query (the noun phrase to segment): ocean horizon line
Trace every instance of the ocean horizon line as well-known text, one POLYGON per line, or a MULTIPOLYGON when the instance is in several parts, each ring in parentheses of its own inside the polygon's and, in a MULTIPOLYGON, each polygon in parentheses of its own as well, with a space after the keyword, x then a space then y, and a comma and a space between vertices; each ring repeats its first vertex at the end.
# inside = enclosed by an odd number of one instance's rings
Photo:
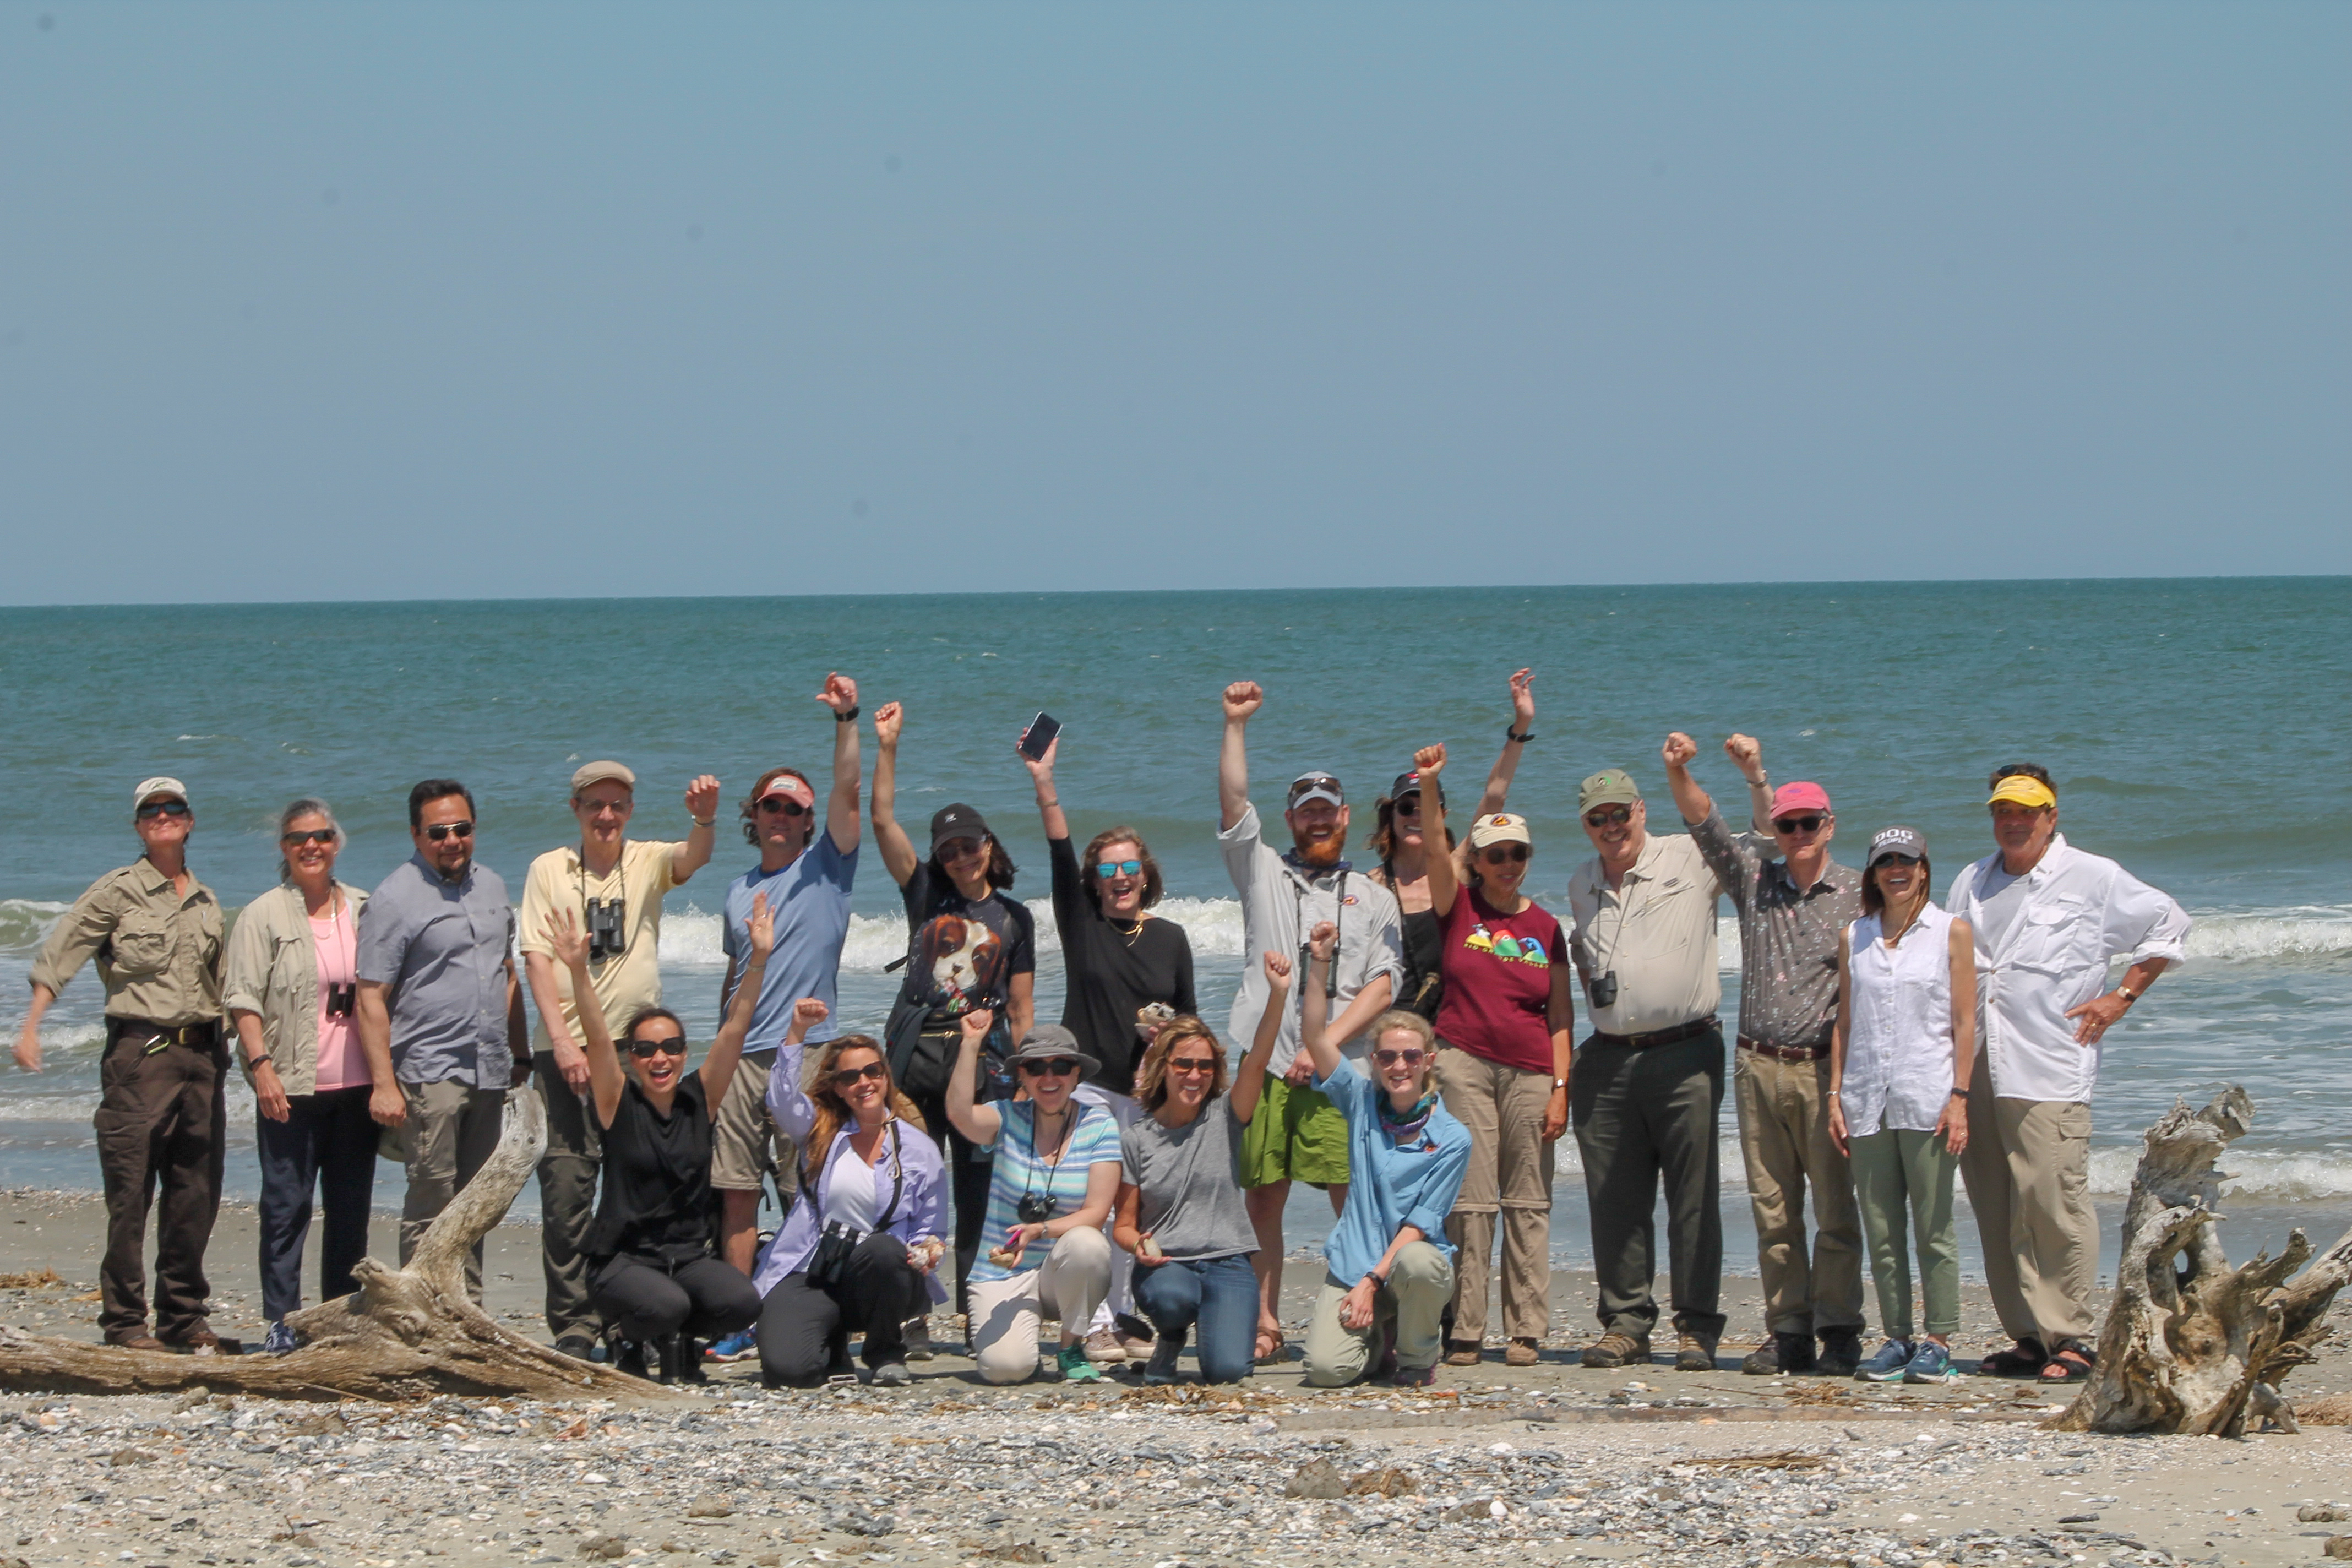
POLYGON ((467 595, 438 596, 184 600, 132 599, 101 602, 0 601, 0 616, 121 610, 214 610, 339 608, 404 609, 444 605, 649 605, 831 604, 845 600, 882 602, 989 600, 1010 601, 1206 598, 1213 597, 1337 596, 1371 593, 1397 595, 1577 595, 1640 592, 1820 594, 1864 589, 1906 590, 2012 584, 2047 591, 2194 584, 2325 586, 2352 584, 2352 574, 2314 573, 2192 575, 2150 574, 2067 577, 2025 574, 1930 578, 1818 577, 1782 581, 1721 579, 1678 581, 1615 581, 1498 585, 1373 583, 1279 585, 1019 589, 961 589, 942 592, 846 590, 799 595, 709 595, 640 593, 618 595, 467 595))

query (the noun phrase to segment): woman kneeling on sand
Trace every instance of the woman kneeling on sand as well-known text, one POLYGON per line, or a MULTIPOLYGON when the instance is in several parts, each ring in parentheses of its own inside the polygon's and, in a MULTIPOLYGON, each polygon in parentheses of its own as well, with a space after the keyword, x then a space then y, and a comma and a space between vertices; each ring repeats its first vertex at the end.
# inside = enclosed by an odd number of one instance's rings
MULTIPOLYGON (((1283 1010, 1270 1006, 1263 1012, 1255 1040, 1228 1092, 1223 1049, 1198 1016, 1180 1016, 1158 1031, 1135 1077, 1135 1098, 1145 1113, 1121 1132, 1123 1166, 1113 1238, 1135 1258, 1134 1296, 1157 1336, 1144 1375, 1147 1384, 1174 1383, 1187 1331, 1198 1327, 1198 1358, 1204 1383, 1234 1382, 1252 1373, 1259 1294, 1251 1261, 1257 1244, 1238 1183, 1242 1134, 1257 1109, 1265 1067, 1280 1032, 1283 1010)), ((1289 965, 1268 954, 1269 976, 1278 963, 1285 980, 1289 965)))
MULTIPOLYGON (((646 1375, 647 1349, 656 1352, 658 1381, 703 1382, 697 1340, 722 1336, 749 1326, 760 1310, 750 1279, 713 1253, 715 1199, 710 1184, 712 1108, 722 1102, 737 1069, 773 938, 773 921, 764 895, 759 895, 750 922, 751 947, 728 1014, 699 1069, 685 1072, 688 1045, 681 1021, 664 1008, 645 1008, 631 1022, 625 1042, 631 1064, 625 1076, 599 1006, 580 1009, 594 1111, 603 1132, 603 1187, 585 1242, 592 1300, 617 1343, 618 1370, 646 1375)), ((589 938, 569 909, 558 910, 546 933, 556 958, 571 971, 577 995, 590 995, 589 938)))
MULTIPOLYGON (((1327 1276, 1305 1347, 1307 1382, 1327 1388, 1384 1373, 1401 1387, 1432 1384, 1441 1348, 1442 1317, 1454 1286, 1453 1249, 1444 1228, 1465 1179, 1471 1151, 1470 1133, 1440 1104, 1433 1082, 1434 1037, 1427 1019, 1393 1008, 1372 1021, 1371 1078, 1355 1072, 1328 1036, 1327 979, 1337 933, 1331 922, 1319 922, 1310 934, 1308 971, 1302 987, 1301 1041, 1316 1066, 1314 1087, 1341 1110, 1349 1125, 1351 1181, 1343 1210, 1326 1244, 1327 1276)), ((1286 999, 1277 992, 1267 1005, 1277 1010, 1286 999)), ((1269 973, 1282 966, 1270 954, 1269 973)))

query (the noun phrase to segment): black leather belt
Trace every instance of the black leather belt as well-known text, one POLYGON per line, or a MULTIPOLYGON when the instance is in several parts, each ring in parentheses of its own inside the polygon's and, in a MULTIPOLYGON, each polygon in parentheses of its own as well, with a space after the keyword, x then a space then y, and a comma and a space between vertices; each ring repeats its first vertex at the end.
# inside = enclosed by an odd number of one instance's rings
POLYGON ((1772 1059, 1800 1063, 1822 1060, 1830 1055, 1831 1047, 1827 1043, 1815 1047, 1787 1047, 1768 1045, 1745 1037, 1738 1037, 1736 1041, 1737 1048, 1772 1059))
POLYGON ((1640 1049, 1676 1043, 1719 1031, 1718 1019, 1711 1016, 1662 1030, 1633 1035, 1617 1035, 1597 1032, 1591 1037, 1591 1042, 1626 1048, 1640 1049))
POLYGON ((109 1017, 110 1039, 117 1040, 126 1037, 196 1047, 210 1047, 218 1040, 219 1026, 216 1021, 180 1026, 164 1026, 144 1019, 109 1017))

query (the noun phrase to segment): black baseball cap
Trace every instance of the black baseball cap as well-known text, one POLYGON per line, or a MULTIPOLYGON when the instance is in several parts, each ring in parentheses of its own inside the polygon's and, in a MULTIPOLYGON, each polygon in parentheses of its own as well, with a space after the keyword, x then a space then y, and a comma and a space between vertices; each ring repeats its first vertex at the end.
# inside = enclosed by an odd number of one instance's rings
MULTIPOLYGON (((1390 792, 1391 801, 1401 798, 1404 795, 1423 792, 1423 784, 1418 771, 1408 771, 1396 776, 1390 792)), ((1436 785, 1436 796, 1442 809, 1445 798, 1441 779, 1436 785)))
POLYGON ((980 814, 969 805, 954 802, 935 814, 931 822, 931 842, 934 851, 942 843, 958 838, 982 839, 989 837, 989 830, 980 814))

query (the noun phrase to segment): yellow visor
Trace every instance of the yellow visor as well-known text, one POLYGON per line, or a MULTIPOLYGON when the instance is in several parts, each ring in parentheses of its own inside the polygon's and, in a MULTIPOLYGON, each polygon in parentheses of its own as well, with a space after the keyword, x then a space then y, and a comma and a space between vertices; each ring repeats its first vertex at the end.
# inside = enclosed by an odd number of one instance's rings
POLYGON ((2057 797, 2047 784, 2028 775, 2014 774, 2003 778, 1992 792, 1987 803, 1990 807, 2008 801, 2033 808, 2055 806, 2057 797))

